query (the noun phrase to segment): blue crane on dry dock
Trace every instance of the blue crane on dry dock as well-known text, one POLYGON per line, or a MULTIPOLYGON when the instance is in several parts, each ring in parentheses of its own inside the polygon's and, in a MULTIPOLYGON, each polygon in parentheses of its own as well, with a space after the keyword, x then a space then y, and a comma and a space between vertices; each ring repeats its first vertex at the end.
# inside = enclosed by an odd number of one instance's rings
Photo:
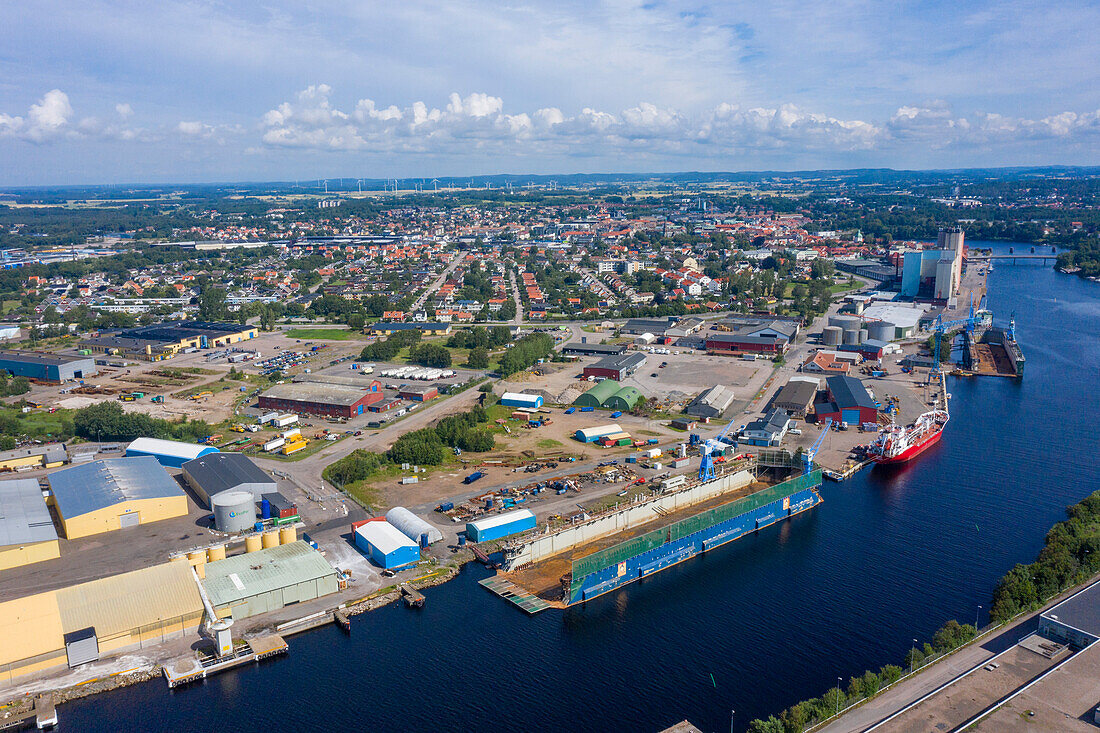
POLYGON ((713 455, 715 450, 723 449, 728 445, 722 441, 729 433, 737 419, 735 418, 714 437, 706 439, 700 443, 700 449, 701 453, 699 475, 700 480, 705 481, 710 480, 715 478, 714 464, 714 459, 713 455))
POLYGON ((932 372, 940 372, 940 356, 941 340, 946 332, 958 328, 963 328, 970 335, 987 317, 992 321, 992 311, 976 311, 974 306, 973 293, 971 299, 969 313, 965 318, 946 321, 942 320, 942 315, 938 315, 933 324, 933 330, 935 334, 933 352, 933 363, 932 372))
POLYGON ((808 474, 813 471, 814 460, 823 443, 824 439, 828 433, 833 423, 833 418, 826 418, 823 429, 813 445, 807 450, 803 452, 802 456, 804 473, 808 474))

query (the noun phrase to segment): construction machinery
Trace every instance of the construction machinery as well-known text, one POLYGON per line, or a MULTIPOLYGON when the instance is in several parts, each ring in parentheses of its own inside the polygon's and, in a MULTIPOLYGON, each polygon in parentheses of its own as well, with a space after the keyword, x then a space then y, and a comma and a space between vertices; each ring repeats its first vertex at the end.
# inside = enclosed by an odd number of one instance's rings
POLYGON ((728 444, 722 441, 730 432, 736 421, 736 417, 713 438, 709 438, 700 442, 700 458, 699 479, 703 481, 714 479, 715 475, 714 467, 715 463, 714 456, 715 451, 724 451, 728 444))
POLYGON ((822 445, 825 438, 832 426, 833 422, 833 418, 826 418, 821 432, 813 445, 802 454, 803 467, 804 473, 808 474, 812 472, 816 456, 822 445))
POLYGON ((946 321, 942 320, 942 315, 938 315, 933 324, 934 337, 933 354, 933 364, 932 369, 933 373, 941 373, 940 358, 941 341, 946 333, 962 327, 968 336, 968 340, 972 339, 975 329, 987 320, 991 322, 993 314, 988 310, 975 310, 973 294, 971 294, 969 313, 965 318, 946 321))

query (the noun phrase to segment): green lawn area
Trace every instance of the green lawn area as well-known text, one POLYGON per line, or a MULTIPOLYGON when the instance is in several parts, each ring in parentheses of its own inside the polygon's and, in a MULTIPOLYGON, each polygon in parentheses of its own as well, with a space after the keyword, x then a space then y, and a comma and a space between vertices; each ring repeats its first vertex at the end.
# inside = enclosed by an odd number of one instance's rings
POLYGON ((538 440, 536 444, 540 449, 549 450, 563 446, 564 444, 558 440, 547 438, 538 440))
POLYGON ((0 306, 0 313, 6 314, 20 306, 21 301, 17 300, 4 300, 0 306))
POLYGON ((52 437, 61 434, 63 422, 67 422, 71 425, 74 410, 59 408, 52 413, 43 408, 38 408, 26 413, 22 413, 19 407, 6 407, 0 410, 0 414, 13 417, 18 421, 20 432, 31 436, 52 437))
POLYGON ((863 286, 864 282, 856 280, 852 284, 846 281, 842 282, 836 282, 830 287, 830 291, 835 294, 857 289, 863 286))
POLYGON ((329 328, 296 328, 287 330, 285 334, 288 338, 312 340, 344 340, 367 339, 370 337, 363 333, 346 328, 339 327, 329 328))

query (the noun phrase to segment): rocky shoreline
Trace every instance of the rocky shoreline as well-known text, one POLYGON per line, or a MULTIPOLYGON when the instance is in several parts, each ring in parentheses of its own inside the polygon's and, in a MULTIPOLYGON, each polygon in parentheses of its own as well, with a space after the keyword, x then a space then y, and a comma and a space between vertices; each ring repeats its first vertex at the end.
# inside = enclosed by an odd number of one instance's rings
MULTIPOLYGON (((59 688, 42 694, 49 694, 56 705, 115 690, 152 680, 163 675, 163 667, 158 664, 66 687, 59 688)), ((328 611, 330 616, 337 610, 342 610, 349 616, 362 614, 382 607, 400 599, 400 593, 397 589, 347 606, 342 609, 334 608, 328 611)), ((463 565, 473 559, 472 554, 455 565, 446 566, 443 572, 426 580, 411 585, 419 589, 441 585, 455 578, 463 565)), ((5 718, 29 705, 38 694, 28 694, 20 697, 7 699, 1 704, 5 718)), ((299 631, 304 631, 311 627, 304 627, 299 631)), ((4 717, 0 717, 1 725, 4 717)))

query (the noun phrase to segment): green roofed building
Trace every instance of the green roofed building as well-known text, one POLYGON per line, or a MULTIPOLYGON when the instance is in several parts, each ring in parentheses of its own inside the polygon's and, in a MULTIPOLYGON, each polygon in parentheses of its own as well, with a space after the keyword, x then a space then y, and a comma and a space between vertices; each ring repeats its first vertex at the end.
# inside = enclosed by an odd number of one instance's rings
POLYGON ((615 380, 607 379, 599 383, 587 392, 578 397, 574 403, 577 406, 598 408, 603 407, 605 401, 619 391, 620 387, 619 383, 615 380))
POLYGON ((612 395, 603 401, 603 407, 612 410, 627 411, 632 409, 642 396, 639 390, 631 386, 627 386, 618 390, 612 395))

